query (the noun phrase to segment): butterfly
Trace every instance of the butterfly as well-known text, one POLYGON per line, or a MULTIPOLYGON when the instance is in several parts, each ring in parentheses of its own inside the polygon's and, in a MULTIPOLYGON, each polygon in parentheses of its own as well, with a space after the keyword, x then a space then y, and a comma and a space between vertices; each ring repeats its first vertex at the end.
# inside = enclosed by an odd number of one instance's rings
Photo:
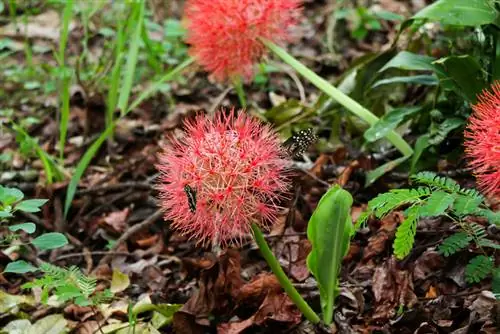
POLYGON ((307 128, 309 129, 302 130, 292 136, 283 143, 283 146, 291 157, 297 157, 303 154, 311 144, 315 142, 318 138, 314 132, 312 128, 307 128))
POLYGON ((188 204, 189 208, 192 213, 196 212, 197 197, 196 196, 197 194, 196 190, 189 186, 190 185, 185 185, 184 187, 184 191, 186 194, 188 200, 188 204))

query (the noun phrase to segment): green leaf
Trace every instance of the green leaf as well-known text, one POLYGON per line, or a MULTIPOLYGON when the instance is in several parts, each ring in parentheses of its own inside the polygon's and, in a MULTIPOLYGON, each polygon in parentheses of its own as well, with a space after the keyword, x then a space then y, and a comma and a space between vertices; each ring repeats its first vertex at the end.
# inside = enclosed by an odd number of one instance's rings
POLYGON ((410 174, 414 173, 418 162, 424 150, 430 146, 429 140, 430 138, 430 134, 426 134, 421 136, 416 140, 414 151, 414 154, 413 154, 410 166, 410 174))
POLYGON ((411 84, 417 84, 429 86, 435 86, 439 84, 439 81, 435 75, 416 75, 412 76, 395 76, 390 78, 379 80, 372 85, 372 88, 374 88, 385 85, 398 83, 411 84))
POLYGON ((41 250, 46 250, 58 248, 62 247, 68 244, 68 240, 67 239, 63 234, 55 232, 50 232, 52 233, 47 233, 40 236, 36 238, 32 241, 32 244, 41 250))
POLYGON ((440 23, 448 25, 469 26, 477 26, 492 23, 494 22, 497 16, 497 12, 493 6, 491 1, 485 0, 440 0, 424 8, 412 17, 415 19, 427 19, 440 22, 440 23))
POLYGON ((428 197, 423 206, 421 206, 419 213, 421 216, 425 216, 429 217, 442 215, 449 207, 454 201, 454 196, 443 191, 435 191, 428 197))
POLYGON ((423 55, 416 54, 406 51, 401 51, 392 59, 381 68, 378 72, 382 72, 390 68, 395 68, 403 70, 428 71, 434 71, 436 67, 432 64, 435 58, 423 55))
POLYGON ((407 160, 410 156, 411 155, 406 155, 404 156, 388 162, 378 167, 377 168, 366 173, 365 187, 369 186, 371 184, 377 180, 380 177, 386 173, 392 170, 407 160))
POLYGON ((44 199, 29 199, 31 200, 26 200, 19 203, 15 206, 15 210, 32 213, 40 211, 40 207, 44 205, 48 200, 44 199))
POLYGON ((338 294, 338 281, 342 259, 345 255, 348 249, 353 226, 351 220, 350 211, 353 200, 350 194, 336 185, 330 189, 321 199, 310 220, 308 225, 307 234, 312 246, 312 250, 307 259, 307 266, 318 282, 320 293, 321 305, 323 312, 323 319, 326 324, 331 324, 335 299, 338 294))
POLYGON ((9 230, 14 232, 19 230, 23 230, 25 232, 29 234, 34 233, 36 229, 36 225, 33 223, 30 222, 26 223, 18 224, 10 226, 9 225, 9 230))
POLYGON ((467 282, 472 283, 477 283, 488 276, 492 271, 494 262, 492 258, 484 255, 480 255, 475 257, 466 265, 465 272, 465 278, 467 282))
POLYGON ((492 291, 494 294, 497 301, 500 300, 500 268, 498 267, 497 267, 493 269, 492 274, 492 291))
POLYGON ((33 272, 38 270, 38 268, 37 268, 23 260, 20 260, 8 263, 4 271, 4 273, 12 273, 23 274, 29 272, 33 272))
POLYGON ((441 83, 445 87, 450 87, 458 94, 466 99, 470 102, 475 103, 477 100, 476 96, 487 86, 483 69, 476 59, 469 55, 464 55, 460 56, 452 56, 439 59, 434 62, 435 66, 440 70, 436 72, 441 83))
POLYGON ((446 238, 438 248, 439 253, 447 257, 463 249, 468 246, 473 239, 473 237, 464 232, 458 232, 446 238))
POLYGON ((396 235, 393 246, 394 250, 394 254, 398 259, 402 259, 408 255, 411 251, 413 247, 416 230, 419 218, 419 211, 420 207, 416 205, 408 209, 407 217, 401 224, 396 231, 396 235))
POLYGON ((482 202, 482 198, 478 197, 474 197, 463 195, 458 195, 453 206, 453 208, 456 214, 460 216, 471 215, 469 214, 474 214, 477 209, 482 202))
POLYGON ((421 107, 405 107, 392 110, 381 118, 367 130, 364 134, 365 139, 370 142, 373 142, 386 136, 386 134, 395 129, 398 125, 404 118, 408 116, 416 113, 421 110, 421 107))
POLYGON ((1 202, 3 206, 7 206, 19 201, 23 199, 24 195, 19 189, 0 186, 0 202, 1 202))
POLYGON ((122 274, 119 270, 115 269, 113 271, 111 284, 110 286, 110 290, 112 293, 116 293, 124 291, 130 284, 130 280, 127 274, 122 274))

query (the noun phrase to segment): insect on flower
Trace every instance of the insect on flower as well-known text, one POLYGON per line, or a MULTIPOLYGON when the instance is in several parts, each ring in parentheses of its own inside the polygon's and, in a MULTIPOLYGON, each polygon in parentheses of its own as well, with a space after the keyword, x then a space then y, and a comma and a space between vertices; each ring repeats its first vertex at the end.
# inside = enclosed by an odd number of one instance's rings
POLYGON ((284 148, 285 148, 291 157, 297 157, 303 154, 308 148, 312 144, 318 139, 317 135, 314 132, 312 128, 307 128, 309 129, 299 131, 298 133, 292 136, 283 143, 284 148))
POLYGON ((192 213, 196 212, 196 197, 197 193, 195 189, 191 188, 189 185, 185 185, 184 188, 184 192, 185 192, 187 197, 188 203, 189 208, 192 213))
POLYGON ((179 232, 201 243, 224 246, 231 244, 241 244, 246 236, 250 234, 252 223, 262 228, 268 228, 278 220, 277 218, 284 209, 281 204, 288 198, 288 193, 291 186, 291 168, 293 163, 283 147, 278 134, 267 124, 261 122, 242 111, 238 112, 234 109, 229 111, 221 110, 211 115, 200 114, 184 123, 184 133, 177 137, 171 137, 164 147, 157 166, 161 174, 158 185, 160 204, 165 210, 165 219, 171 221, 171 226, 179 232))

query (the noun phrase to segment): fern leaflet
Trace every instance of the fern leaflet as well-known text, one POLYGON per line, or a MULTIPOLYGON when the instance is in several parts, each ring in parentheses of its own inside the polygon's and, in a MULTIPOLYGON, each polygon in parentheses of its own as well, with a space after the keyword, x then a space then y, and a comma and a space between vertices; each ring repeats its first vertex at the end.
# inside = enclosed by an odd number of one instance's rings
POLYGON ((447 257, 467 247, 473 238, 465 232, 458 232, 446 238, 438 248, 439 253, 440 253, 447 257))
POLYGON ((401 224, 397 229, 393 246, 395 255, 398 259, 402 259, 408 255, 413 247, 416 230, 419 217, 419 206, 414 206, 409 208, 407 213, 407 217, 401 224))
POLYGON ((417 189, 398 189, 392 190, 388 193, 382 194, 373 199, 368 203, 369 209, 374 212, 377 218, 382 218, 386 215, 391 211, 403 205, 408 204, 412 204, 420 201, 422 197, 430 196, 431 190, 428 188, 419 188, 417 189))
POLYGON ((467 282, 472 283, 477 283, 488 276, 492 272, 493 266, 493 259, 484 255, 478 255, 470 260, 465 269, 465 278, 467 282))

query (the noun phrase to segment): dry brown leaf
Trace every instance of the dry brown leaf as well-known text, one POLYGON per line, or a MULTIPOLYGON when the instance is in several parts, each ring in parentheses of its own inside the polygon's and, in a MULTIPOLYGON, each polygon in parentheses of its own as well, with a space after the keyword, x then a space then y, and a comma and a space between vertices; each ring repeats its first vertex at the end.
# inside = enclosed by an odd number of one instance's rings
POLYGON ((372 288, 375 300, 374 304, 375 310, 372 318, 378 320, 389 319, 393 317, 400 306, 404 306, 410 308, 417 302, 417 298, 413 290, 413 285, 410 272, 405 270, 399 270, 397 267, 397 262, 395 258, 391 257, 392 258, 384 262, 379 266, 375 270, 372 281, 372 288))
POLYGON ((218 333, 223 334, 237 334, 241 333, 248 328, 254 325, 263 326, 267 321, 271 320, 282 323, 279 328, 284 329, 284 326, 296 325, 301 322, 302 315, 286 294, 277 294, 270 292, 266 297, 259 308, 256 313, 249 318, 242 321, 222 324, 218 326, 218 333))
POLYGON ((381 220, 381 226, 374 235, 370 237, 368 241, 368 245, 365 247, 362 261, 365 262, 377 255, 381 253, 385 250, 389 240, 393 238, 396 229, 399 223, 404 220, 404 215, 400 212, 393 212, 381 220))

